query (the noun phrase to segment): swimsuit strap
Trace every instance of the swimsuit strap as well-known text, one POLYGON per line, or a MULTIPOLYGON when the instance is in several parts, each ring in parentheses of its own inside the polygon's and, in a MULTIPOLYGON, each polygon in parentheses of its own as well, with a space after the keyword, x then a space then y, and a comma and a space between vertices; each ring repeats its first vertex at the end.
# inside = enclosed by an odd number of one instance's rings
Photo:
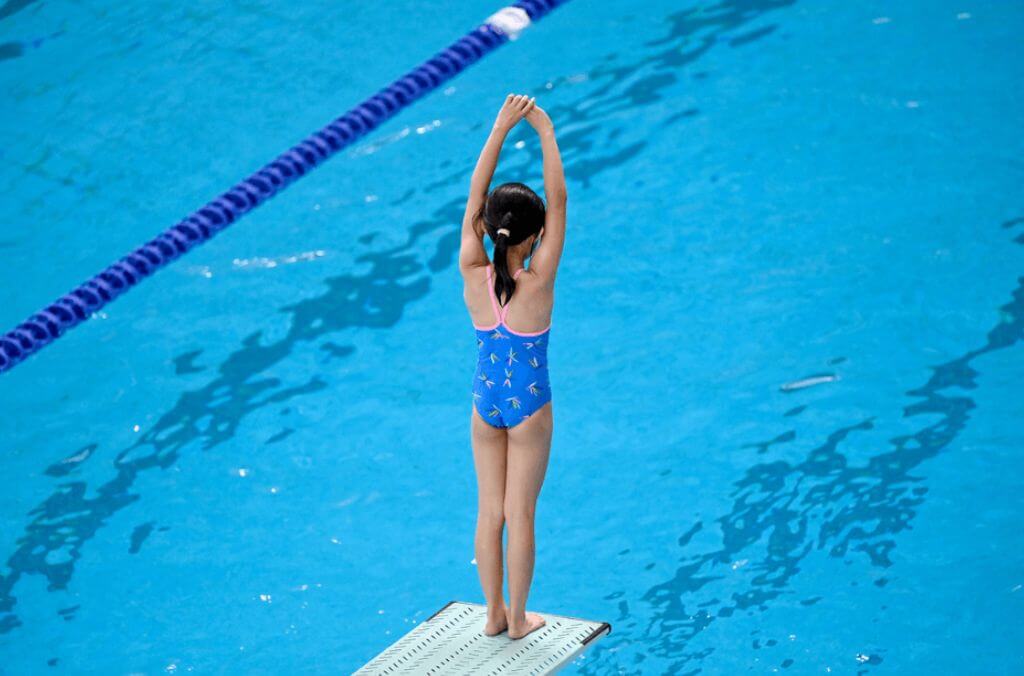
MULTIPOLYGON (((509 308, 508 304, 502 309, 493 288, 492 264, 486 267, 487 279, 487 284, 488 292, 496 318, 499 324, 504 324, 509 308)), ((513 275, 513 279, 518 279, 519 275, 523 272, 525 268, 519 268, 513 275)))
POLYGON ((495 316, 496 322, 499 324, 503 323, 504 317, 494 290, 493 285, 492 267, 490 264, 486 269, 488 294, 490 299, 495 316))

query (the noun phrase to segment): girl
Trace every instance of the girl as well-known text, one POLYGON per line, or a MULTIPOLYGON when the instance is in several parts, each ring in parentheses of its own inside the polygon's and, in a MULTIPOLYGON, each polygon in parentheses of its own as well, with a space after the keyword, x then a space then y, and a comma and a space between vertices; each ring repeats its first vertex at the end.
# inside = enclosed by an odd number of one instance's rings
POLYGON ((544 618, 524 610, 534 567, 534 510, 547 467, 553 426, 547 352, 556 271, 562 253, 565 231, 566 189, 561 160, 550 118, 530 97, 509 95, 503 104, 473 172, 463 223, 459 263, 464 282, 464 299, 476 330, 479 355, 474 381, 471 432, 479 500, 475 544, 477 566, 487 605, 486 635, 495 635, 506 630, 516 640, 543 626, 544 618), (540 136, 546 205, 531 189, 520 183, 504 183, 487 194, 503 143, 510 130, 524 118, 540 136), (509 605, 505 603, 503 591, 502 539, 505 522, 508 526, 509 605), (482 240, 485 232, 494 244, 494 264, 489 259, 482 240))

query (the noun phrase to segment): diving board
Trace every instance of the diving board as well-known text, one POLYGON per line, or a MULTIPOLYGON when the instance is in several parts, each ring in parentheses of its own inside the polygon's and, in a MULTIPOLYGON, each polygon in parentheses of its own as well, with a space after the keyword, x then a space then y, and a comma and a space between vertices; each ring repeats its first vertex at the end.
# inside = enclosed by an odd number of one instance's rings
POLYGON ((483 634, 486 617, 486 606, 480 604, 452 601, 357 671, 357 675, 475 676, 512 674, 537 676, 554 673, 565 666, 597 639, 609 633, 612 627, 607 623, 543 613, 538 613, 547 621, 545 626, 518 640, 511 639, 504 633, 491 637, 483 634))

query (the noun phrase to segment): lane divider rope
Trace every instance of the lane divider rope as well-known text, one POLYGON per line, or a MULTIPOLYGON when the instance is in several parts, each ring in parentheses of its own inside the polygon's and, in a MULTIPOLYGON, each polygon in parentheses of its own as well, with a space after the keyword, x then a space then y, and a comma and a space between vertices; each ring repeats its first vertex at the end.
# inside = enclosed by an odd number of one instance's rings
POLYGON ((421 97, 435 89, 484 56, 509 40, 517 39, 522 30, 568 0, 522 0, 490 16, 484 23, 420 65, 280 155, 257 171, 162 233, 125 256, 0 337, 0 373, 6 372, 56 339, 142 280, 224 229, 342 149, 348 146, 421 97))

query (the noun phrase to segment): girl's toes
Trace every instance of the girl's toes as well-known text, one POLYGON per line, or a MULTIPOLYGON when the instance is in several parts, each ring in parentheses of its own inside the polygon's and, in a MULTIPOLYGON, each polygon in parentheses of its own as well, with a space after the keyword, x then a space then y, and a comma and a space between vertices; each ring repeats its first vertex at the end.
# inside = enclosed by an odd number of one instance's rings
POLYGON ((515 639, 521 638, 544 626, 546 621, 538 614, 529 612, 525 614, 525 621, 522 626, 509 626, 509 637, 515 639))

